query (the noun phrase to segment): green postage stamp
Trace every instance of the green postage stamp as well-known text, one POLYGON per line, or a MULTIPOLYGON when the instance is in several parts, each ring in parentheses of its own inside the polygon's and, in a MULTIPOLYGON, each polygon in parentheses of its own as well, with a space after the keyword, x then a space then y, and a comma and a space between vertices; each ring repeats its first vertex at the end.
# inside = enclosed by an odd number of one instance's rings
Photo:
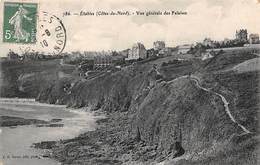
POLYGON ((36 43, 37 14, 37 3, 31 3, 11 2, 4 2, 3 29, 3 42, 10 43, 32 44, 36 43))

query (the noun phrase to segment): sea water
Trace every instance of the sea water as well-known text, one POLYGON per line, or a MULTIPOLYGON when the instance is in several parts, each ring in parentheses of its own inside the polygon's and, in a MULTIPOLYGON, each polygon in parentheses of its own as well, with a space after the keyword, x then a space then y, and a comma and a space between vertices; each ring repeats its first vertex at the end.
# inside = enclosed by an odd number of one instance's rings
POLYGON ((64 106, 58 105, 52 105, 39 103, 34 101, 34 99, 12 99, 0 98, 0 116, 7 116, 20 117, 28 119, 36 119, 49 121, 52 119, 61 119, 63 120, 57 123, 65 125, 62 127, 37 127, 34 125, 21 126, 13 127, 0 127, 0 165, 45 165, 56 165, 61 164, 54 160, 47 158, 42 157, 44 150, 35 149, 31 147, 33 143, 44 141, 49 141, 73 138, 84 132, 94 130, 96 127, 95 120, 102 116, 96 116, 92 113, 85 110, 87 109, 69 109, 64 106))

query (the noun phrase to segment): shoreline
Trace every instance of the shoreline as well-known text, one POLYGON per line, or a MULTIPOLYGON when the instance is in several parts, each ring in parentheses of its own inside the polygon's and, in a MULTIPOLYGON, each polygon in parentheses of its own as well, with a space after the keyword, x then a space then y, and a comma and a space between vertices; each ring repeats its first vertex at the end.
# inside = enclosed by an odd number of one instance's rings
MULTIPOLYGON (((58 124, 64 119, 57 118, 53 118, 48 120, 44 120, 31 118, 18 117, 10 115, 0 115, 0 127, 12 128, 16 128, 20 126, 27 126, 31 125, 34 127, 63 127, 63 124, 58 124)), ((56 141, 43 141, 30 144, 32 145, 30 146, 36 149, 41 149, 43 153, 43 155, 41 155, 42 159, 48 158, 57 161, 62 162, 57 159, 56 158, 51 156, 52 154, 52 149, 59 146, 64 142, 70 141, 71 139, 75 139, 89 132, 93 132, 98 128, 94 128, 94 130, 89 131, 85 131, 81 133, 80 134, 68 139, 67 138, 58 140, 56 141)), ((86 107, 81 107, 83 108, 76 108, 74 109, 70 108, 66 108, 67 111, 73 111, 71 112, 76 113, 79 115, 83 115, 80 113, 87 112, 93 113, 93 116, 97 127, 100 127, 100 123, 104 123, 103 122, 108 120, 106 116, 105 118, 104 112, 100 111, 101 110, 92 111, 86 107)), ((21 102, 22 105, 26 104, 27 105, 25 101, 29 101, 29 104, 35 105, 34 103, 34 99, 18 98, 14 98, 18 100, 18 102, 19 106, 21 102)), ((0 100, 6 100, 8 101, 4 103, 10 104, 9 103, 15 104, 13 100, 7 100, 10 99, 14 99, 12 98, 8 98, 2 99, 0 97, 0 100)), ((43 104, 46 106, 54 106, 56 105, 45 103, 41 103, 37 101, 35 101, 36 105, 43 104)), ((60 106, 64 106, 65 108, 65 105, 58 105, 60 106)))
POLYGON ((88 131, 77 136, 75 138, 57 141, 43 141, 39 143, 34 143, 34 148, 41 149, 47 151, 45 156, 61 163, 68 164, 72 163, 85 164, 123 164, 124 162, 141 163, 145 160, 151 159, 151 162, 160 162, 166 158, 165 156, 157 152, 157 145, 151 145, 142 140, 135 137, 129 139, 125 141, 118 141, 118 133, 122 133, 126 128, 126 114, 115 113, 107 115, 107 118, 104 118, 96 120, 97 128, 92 131, 88 131), (138 153, 133 153, 129 150, 136 150, 138 153))
POLYGON ((45 156, 65 164, 91 165, 96 164, 154 164, 166 161, 177 161, 176 157, 181 156, 177 159, 188 158, 175 163, 177 164, 236 164, 240 161, 255 163, 255 147, 257 143, 255 134, 244 134, 239 126, 233 119, 253 132, 257 132, 257 121, 254 116, 257 111, 257 98, 256 92, 258 80, 257 71, 251 72, 237 73, 232 70, 226 71, 246 60, 253 58, 250 54, 246 57, 244 53, 238 54, 228 54, 222 53, 206 62, 192 61, 185 63, 176 63, 167 59, 167 63, 160 60, 136 65, 121 71, 87 80, 72 77, 55 81, 47 86, 37 94, 37 101, 53 104, 63 104, 71 110, 78 108, 95 113, 99 112, 105 113, 107 118, 101 119, 93 117, 89 118, 79 111, 80 126, 73 127, 75 123, 72 117, 69 125, 77 134, 66 133, 72 135, 64 140, 43 138, 33 145, 36 148, 48 150, 45 156), (186 75, 199 75, 203 88, 199 88, 192 79, 181 79, 186 75), (161 66, 159 69, 152 67, 154 63, 161 66), (217 95, 211 92, 207 92, 204 88, 214 91, 217 95), (77 129, 84 126, 92 129, 77 129), (222 99, 218 94, 223 95, 227 100, 222 99), (229 112, 234 116, 230 118, 229 112), (229 110, 225 109, 228 105, 229 110), (47 139, 51 141, 43 141, 47 139))

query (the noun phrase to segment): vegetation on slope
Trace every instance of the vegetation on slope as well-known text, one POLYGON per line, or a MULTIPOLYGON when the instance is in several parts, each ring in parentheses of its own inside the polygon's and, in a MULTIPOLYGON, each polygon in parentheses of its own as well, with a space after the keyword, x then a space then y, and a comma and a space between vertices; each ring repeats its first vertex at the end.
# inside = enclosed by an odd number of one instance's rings
MULTIPOLYGON (((205 62, 194 60, 182 63, 171 63, 161 66, 163 60, 160 59, 130 66, 118 72, 105 74, 88 80, 76 80, 72 78, 65 78, 50 84, 39 93, 37 99, 42 102, 65 104, 74 107, 90 106, 94 110, 100 109, 107 112, 108 118, 98 121, 100 126, 97 130, 85 133, 76 138, 55 143, 51 142, 52 154, 50 156, 66 164, 136 164, 141 162, 147 164, 163 161, 167 164, 235 164, 257 164, 256 152, 258 129, 257 131, 258 93, 258 71, 239 73, 232 71, 233 66, 256 57, 250 54, 238 54, 226 53, 217 56, 205 62), (201 79, 201 86, 221 94, 228 100, 231 113, 238 122, 250 130, 251 134, 244 134, 240 127, 231 120, 225 111, 223 102, 218 96, 197 87, 190 77, 182 77, 180 76, 195 74, 201 79), (157 69, 153 65, 157 63, 157 69)), ((45 147, 38 144, 39 149, 45 147)))
POLYGON ((59 79, 60 77, 58 73, 61 72, 71 74, 75 68, 67 66, 61 66, 59 58, 58 60, 34 61, 28 61, 6 60, 0 61, 0 66, 1 70, 0 79, 1 83, 0 90, 0 97, 16 97, 35 98, 39 94, 41 90, 46 88, 48 85, 53 83, 59 79))

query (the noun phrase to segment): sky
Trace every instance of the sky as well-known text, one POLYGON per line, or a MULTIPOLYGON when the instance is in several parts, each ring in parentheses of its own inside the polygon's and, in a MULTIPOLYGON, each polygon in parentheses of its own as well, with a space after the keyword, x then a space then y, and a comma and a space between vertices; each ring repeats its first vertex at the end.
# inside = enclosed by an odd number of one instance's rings
MULTIPOLYGON (((79 51, 123 50, 130 47, 136 42, 140 42, 144 44, 146 48, 151 48, 154 41, 158 40, 162 40, 166 42, 166 46, 174 46, 202 41, 206 37, 216 40, 223 40, 225 37, 231 39, 235 37, 235 32, 237 29, 246 28, 249 33, 260 33, 260 3, 256 0, 36 0, 19 0, 25 2, 35 2, 39 3, 39 12, 44 11, 55 15, 61 19, 66 29, 67 41, 64 52, 79 51), (86 16, 82 17, 78 16, 63 16, 64 11, 69 11, 72 13, 82 11, 80 10, 93 12, 100 11, 129 11, 133 12, 138 11, 185 11, 188 15, 174 16, 138 16, 134 15, 130 16, 86 16)), ((17 51, 24 49, 28 45, 2 43, 2 26, 3 15, 0 15, 1 19, 1 29, 0 56, 5 56, 9 49, 17 51)), ((1 1, 0 13, 3 13, 3 0, 1 1)), ((38 45, 34 45, 37 50, 38 45)))

